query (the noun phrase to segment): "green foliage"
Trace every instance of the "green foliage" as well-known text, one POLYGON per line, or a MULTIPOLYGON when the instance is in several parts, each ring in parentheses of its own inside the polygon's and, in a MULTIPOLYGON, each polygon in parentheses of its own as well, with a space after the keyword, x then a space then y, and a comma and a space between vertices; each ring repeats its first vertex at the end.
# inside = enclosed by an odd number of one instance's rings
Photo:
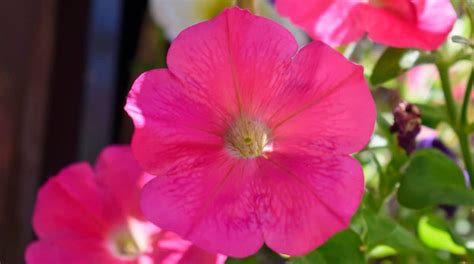
POLYGON ((374 68, 371 76, 370 81, 372 85, 377 85, 383 83, 392 79, 400 75, 403 71, 400 65, 400 61, 404 55, 407 51, 406 49, 394 48, 387 48, 377 62, 374 68))
POLYGON ((419 150, 412 156, 408 165, 402 177, 398 194, 398 200, 401 204, 410 208, 420 209, 429 206, 440 204, 465 205, 474 205, 474 191, 469 190, 466 185, 463 172, 456 163, 440 152, 432 149, 419 150))
POLYGON ((358 234, 350 229, 348 229, 337 234, 316 250, 305 256, 301 257, 291 257, 291 264, 309 264, 318 263, 325 264, 323 263, 332 264, 352 264, 365 263, 364 254, 362 250, 362 242, 358 234))
POLYGON ((368 230, 367 235, 367 245, 369 249, 373 249, 381 245, 387 246, 401 254, 418 254, 425 251, 424 247, 416 237, 409 231, 390 218, 383 216, 379 216, 370 212, 365 212, 364 215, 368 230))
POLYGON ((399 48, 387 47, 376 63, 372 71, 370 82, 373 85, 378 85, 386 82, 395 78, 399 76, 413 67, 417 65, 432 63, 435 61, 435 55, 427 53, 423 53, 419 51, 399 48))
POLYGON ((258 260, 257 255, 255 255, 253 256, 241 259, 232 258, 228 258, 226 262, 226 264, 248 264, 261 263, 258 260))

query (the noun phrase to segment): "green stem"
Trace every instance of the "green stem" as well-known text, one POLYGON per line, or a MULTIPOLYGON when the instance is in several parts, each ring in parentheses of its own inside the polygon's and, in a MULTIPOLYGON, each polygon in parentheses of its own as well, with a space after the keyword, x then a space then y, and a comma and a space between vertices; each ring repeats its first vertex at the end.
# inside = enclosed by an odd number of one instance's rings
MULTIPOLYGON (((463 157, 465 167, 468 173, 470 178, 471 184, 474 189, 474 175, 472 158, 471 156, 469 140, 467 132, 467 114, 466 95, 470 99, 470 95, 467 95, 472 89, 472 84, 474 76, 471 75, 468 82, 468 86, 470 86, 466 88, 466 94, 464 100, 460 121, 458 123, 457 116, 457 112, 456 107, 453 96, 452 96, 450 79, 449 78, 449 65, 441 62, 436 64, 439 72, 440 77, 443 91, 446 103, 446 107, 451 124, 455 131, 458 137, 463 157)), ((470 102, 468 100, 467 105, 470 102)))
POLYGON ((471 187, 474 188, 474 175, 472 157, 470 152, 469 141, 468 135, 464 132, 460 132, 459 135, 460 143, 464 161, 465 167, 467 172, 468 172, 471 184, 471 187))
POLYGON ((471 73, 468 82, 466 86, 463 102, 460 122, 461 126, 467 126, 468 121, 467 118, 468 107, 471 99, 472 88, 474 83, 474 66, 471 70, 471 73))
POLYGON ((460 139, 460 143, 464 161, 466 169, 469 175, 471 184, 474 189, 474 169, 472 157, 470 147, 470 143, 468 129, 468 119, 467 117, 468 107, 470 103, 471 97, 474 81, 474 67, 472 67, 470 76, 469 80, 466 86, 462 108, 460 121, 460 125, 458 133, 460 139))
POLYGON ((443 63, 437 63, 436 65, 439 73, 443 92, 445 98, 447 111, 449 120, 452 126, 456 131, 457 129, 457 113, 455 104, 453 96, 451 90, 451 85, 449 77, 449 67, 447 64, 443 63))

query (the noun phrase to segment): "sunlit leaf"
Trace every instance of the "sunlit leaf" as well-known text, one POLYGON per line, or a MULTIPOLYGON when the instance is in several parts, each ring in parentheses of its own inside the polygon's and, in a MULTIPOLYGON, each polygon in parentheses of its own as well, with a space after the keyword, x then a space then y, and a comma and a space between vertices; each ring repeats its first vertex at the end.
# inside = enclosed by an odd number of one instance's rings
POLYGON ((398 199, 401 204, 410 208, 420 209, 428 206, 440 204, 459 205, 474 205, 474 191, 469 190, 466 185, 463 173, 456 163, 440 152, 433 149, 425 149, 416 152, 411 158, 408 166, 403 174, 398 192, 398 199))
POLYGON ((423 216, 420 220, 418 224, 418 234, 422 242, 429 247, 434 249, 445 250, 450 252, 454 254, 462 255, 466 254, 466 249, 463 247, 455 243, 452 237, 449 232, 449 230, 443 220, 433 216, 423 216))
POLYGON ((370 251, 369 256, 371 258, 384 258, 390 256, 396 255, 397 253, 397 251, 393 248, 389 246, 385 245, 378 245, 370 251))

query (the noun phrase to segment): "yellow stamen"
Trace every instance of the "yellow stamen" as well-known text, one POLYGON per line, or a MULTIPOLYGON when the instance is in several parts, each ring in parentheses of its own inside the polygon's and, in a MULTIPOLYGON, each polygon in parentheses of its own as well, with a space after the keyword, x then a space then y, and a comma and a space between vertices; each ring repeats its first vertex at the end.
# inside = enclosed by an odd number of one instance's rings
POLYGON ((240 117, 230 127, 226 134, 225 138, 227 147, 230 152, 240 158, 253 158, 263 156, 271 141, 271 136, 270 131, 266 125, 261 121, 245 117, 240 117))

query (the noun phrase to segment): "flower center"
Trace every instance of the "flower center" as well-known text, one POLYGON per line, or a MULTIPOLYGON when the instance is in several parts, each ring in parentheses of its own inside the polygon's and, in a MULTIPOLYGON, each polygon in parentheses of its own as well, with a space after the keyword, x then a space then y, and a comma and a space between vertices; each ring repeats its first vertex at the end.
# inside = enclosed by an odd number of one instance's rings
POLYGON ((265 155, 263 154, 271 150, 271 136, 270 129, 261 121, 245 117, 240 117, 229 128, 225 136, 226 146, 230 152, 240 158, 253 158, 265 155))
POLYGON ((141 250, 139 246, 135 240, 132 234, 128 231, 121 231, 123 232, 116 233, 112 236, 111 243, 112 250, 114 254, 120 257, 131 258, 131 259, 135 258, 139 256, 141 252, 141 250))

